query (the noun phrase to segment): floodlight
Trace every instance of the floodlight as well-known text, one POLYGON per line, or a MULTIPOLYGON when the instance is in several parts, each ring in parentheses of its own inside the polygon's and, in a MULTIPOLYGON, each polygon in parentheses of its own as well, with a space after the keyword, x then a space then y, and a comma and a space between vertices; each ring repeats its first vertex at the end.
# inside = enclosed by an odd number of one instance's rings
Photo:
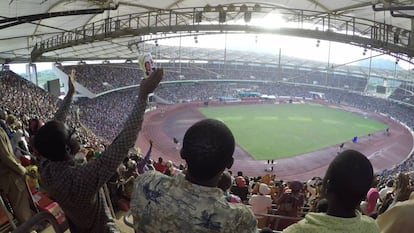
POLYGON ((231 4, 227 7, 227 11, 235 11, 236 9, 236 7, 232 4, 231 4))
POLYGON ((252 13, 250 12, 245 12, 244 15, 244 19, 245 23, 249 23, 251 21, 252 13))
POLYGON ((204 12, 211 12, 212 11, 212 7, 208 4, 204 7, 204 12))
POLYGON ((258 12, 262 11, 261 10, 261 6, 259 4, 255 4, 253 7, 253 11, 258 12))
POLYGON ((197 11, 195 15, 195 22, 198 23, 202 22, 202 12, 197 11))
POLYGON ((240 12, 247 12, 248 11, 248 7, 244 4, 241 6, 240 7, 240 12))
POLYGON ((222 11, 220 11, 219 14, 219 23, 224 23, 226 20, 226 12, 222 11))

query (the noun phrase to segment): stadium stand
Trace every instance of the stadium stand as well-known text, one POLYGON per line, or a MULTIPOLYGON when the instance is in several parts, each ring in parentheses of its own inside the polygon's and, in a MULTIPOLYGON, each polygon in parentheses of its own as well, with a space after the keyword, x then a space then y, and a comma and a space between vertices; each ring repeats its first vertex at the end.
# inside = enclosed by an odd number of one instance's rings
MULTIPOLYGON (((221 83, 215 74, 221 69, 218 65, 207 66, 210 70, 202 78, 196 73, 205 68, 188 68, 181 67, 181 72, 176 64, 163 65, 170 68, 167 79, 175 81, 179 80, 216 79, 217 83, 165 83, 156 90, 156 95, 172 103, 189 102, 202 102, 206 100, 217 100, 222 96, 231 96, 237 98, 238 90, 248 88, 252 91, 273 95, 279 98, 313 98, 312 92, 324 93, 325 100, 337 104, 345 104, 369 111, 380 112, 394 118, 412 128, 414 128, 413 109, 409 106, 392 100, 403 100, 398 90, 388 99, 362 95, 358 92, 366 83, 359 79, 342 77, 336 77, 328 78, 329 87, 322 87, 323 79, 304 79, 296 78, 294 83, 283 82, 247 84, 242 82, 221 83), (350 88, 335 89, 346 85, 350 88), (314 84, 314 80, 319 80, 318 84, 314 84), (180 72, 184 77, 179 77, 180 72)), ((102 145, 113 139, 118 132, 126 116, 132 107, 132 101, 138 93, 135 89, 127 89, 122 91, 112 92, 93 99, 82 98, 76 102, 75 107, 80 109, 79 118, 75 110, 71 112, 70 120, 72 126, 78 130, 83 144, 87 147, 91 147, 98 151, 103 149, 102 145), (98 136, 105 137, 104 141, 98 136)), ((55 112, 58 101, 41 89, 9 71, 0 73, 0 84, 2 91, 0 95, 2 105, 1 107, 21 120, 38 117, 46 121, 51 118, 51 114, 55 112)), ((319 184, 306 181, 308 185, 301 191, 306 198, 303 205, 297 216, 280 216, 276 214, 278 207, 276 199, 289 190, 289 181, 279 181, 274 177, 269 181, 269 187, 278 191, 272 196, 274 205, 268 214, 263 215, 270 219, 276 219, 269 222, 268 226, 285 219, 299 220, 305 216, 307 211, 314 211, 318 199, 311 198, 311 193, 319 193, 319 184), (275 189, 275 183, 281 184, 282 189, 275 189)), ((407 173, 414 180, 412 169, 414 165, 414 155, 412 154, 405 161, 379 173, 379 188, 383 186, 387 180, 393 179, 400 173, 407 173)), ((78 81, 92 86, 103 81, 110 81, 109 76, 93 79, 89 82, 86 74, 92 75, 94 69, 112 69, 107 65, 97 65, 87 71, 78 81)), ((114 87, 120 87, 128 85, 136 85, 135 80, 125 77, 130 75, 134 77, 132 71, 119 72, 119 67, 108 73, 117 73, 119 78, 120 82, 110 84, 114 87)), ((115 205, 122 203, 123 198, 128 200, 127 183, 120 186, 116 184, 111 196, 115 205)), ((245 80, 249 80, 254 72, 242 71, 236 73, 234 69, 228 76, 235 80, 240 80, 243 76, 245 80)), ((140 152, 130 153, 129 157, 139 163, 143 156, 140 152)), ((130 160, 125 160, 123 166, 136 176, 133 170, 137 168, 131 164, 130 160)), ((253 194, 254 184, 249 186, 249 196, 253 194)), ((255 79, 259 74, 267 76, 267 72, 259 73, 255 72, 255 79)), ((260 182, 263 177, 250 177, 260 182)), ((152 160, 146 166, 146 170, 150 170, 152 160)), ((98 92, 108 89, 93 89, 98 92)), ((120 177, 115 177, 115 181, 119 182, 120 177)), ((273 224, 275 230, 279 224, 273 224)), ((83 66, 79 66, 82 73, 83 66)), ((178 169, 178 164, 173 165, 178 169)), ((152 132, 155 138, 156 132, 152 132)), ((294 72, 291 76, 295 76, 294 72)))

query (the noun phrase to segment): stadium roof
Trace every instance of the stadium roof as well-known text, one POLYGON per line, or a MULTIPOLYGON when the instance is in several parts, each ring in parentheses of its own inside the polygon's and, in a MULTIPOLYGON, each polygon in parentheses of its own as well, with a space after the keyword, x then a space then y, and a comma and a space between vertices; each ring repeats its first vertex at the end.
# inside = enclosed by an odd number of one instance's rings
POLYGON ((411 20, 414 16, 414 8, 413 1, 397 0, 285 0, 281 1, 267 0, 238 1, 198 0, 154 0, 148 1, 134 0, 4 0, 0 2, 0 62, 5 63, 37 61, 46 61, 100 59, 126 59, 134 56, 133 46, 139 46, 150 40, 177 36, 177 34, 191 36, 226 32, 233 33, 239 32, 272 33, 330 40, 353 44, 378 50, 384 48, 383 52, 409 60, 414 54, 414 41, 411 30, 413 26, 411 20), (248 25, 251 20, 265 17, 271 13, 281 15, 285 21, 295 25, 288 28, 269 29, 248 25))

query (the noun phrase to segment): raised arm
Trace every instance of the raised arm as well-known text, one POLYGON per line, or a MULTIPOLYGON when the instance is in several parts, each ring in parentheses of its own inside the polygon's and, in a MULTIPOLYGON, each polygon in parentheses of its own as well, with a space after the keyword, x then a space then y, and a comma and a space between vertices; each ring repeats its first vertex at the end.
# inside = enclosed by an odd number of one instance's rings
POLYGON ((394 200, 390 206, 389 208, 390 208, 396 204, 398 202, 405 201, 409 199, 411 192, 410 179, 409 175, 408 175, 404 173, 400 173, 397 178, 396 181, 395 195, 394 200))
POLYGON ((105 183, 111 178, 116 171, 117 168, 122 162, 127 155, 130 148, 133 147, 142 126, 143 118, 147 103, 147 98, 149 93, 153 92, 163 77, 163 69, 158 69, 152 73, 150 77, 141 81, 139 97, 131 113, 124 124, 123 128, 114 141, 107 148, 97 160, 89 163, 85 166, 76 168, 82 177, 88 177, 88 179, 81 179, 78 181, 84 183, 75 188, 83 189, 82 192, 88 191, 91 196, 105 183))
POLYGON ((75 87, 74 87, 76 72, 74 68, 73 70, 72 68, 71 73, 68 78, 68 92, 60 106, 58 110, 55 114, 53 119, 58 121, 65 122, 67 117, 74 93, 75 93, 75 87))
POLYGON ((144 168, 148 161, 151 155, 152 147, 152 140, 148 141, 150 142, 150 147, 144 158, 141 160, 137 167, 138 167, 138 172, 139 174, 143 174, 144 172, 144 168))

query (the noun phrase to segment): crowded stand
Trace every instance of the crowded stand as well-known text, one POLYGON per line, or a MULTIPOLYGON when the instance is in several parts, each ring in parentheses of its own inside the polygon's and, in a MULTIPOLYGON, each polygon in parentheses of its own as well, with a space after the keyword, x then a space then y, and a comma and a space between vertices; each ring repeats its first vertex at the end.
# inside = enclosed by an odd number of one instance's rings
POLYGON ((139 78, 142 74, 137 65, 133 66, 128 64, 100 64, 88 65, 84 65, 68 66, 59 66, 68 75, 74 67, 78 72, 77 81, 85 87, 94 93, 98 93, 115 88, 139 84, 139 78))
MULTIPOLYGON (((93 99, 81 98, 76 103, 79 107, 82 121, 86 126, 94 131, 98 135, 108 140, 112 140, 118 132, 119 128, 126 116, 126 113, 130 111, 133 105, 132 102, 137 94, 136 89, 128 89, 103 95, 93 99)), ((171 103, 202 101, 218 96, 227 96, 234 93, 230 93, 231 89, 229 86, 223 85, 218 86, 216 85, 161 85, 155 92, 155 94, 171 103)))
POLYGON ((389 97, 389 98, 397 100, 414 105, 414 87, 410 86, 406 86, 400 85, 400 87, 396 88, 393 92, 389 97))
MULTIPOLYGON (((61 206, 72 232, 118 232, 112 220, 100 188, 107 184, 113 209, 127 211, 134 217, 133 228, 138 232, 274 232, 304 232, 309 228, 315 232, 331 232, 332 228, 339 232, 411 232, 410 222, 402 214, 401 208, 408 206, 412 208, 411 184, 414 180, 412 171, 414 164, 414 155, 409 156, 405 161, 374 175, 372 165, 360 152, 348 150, 343 151, 332 161, 324 177, 315 177, 307 181, 281 180, 274 174, 267 172, 257 177, 249 177, 238 171, 234 177, 231 172, 235 142, 231 132, 222 122, 209 119, 197 122, 187 130, 184 136, 181 154, 187 165, 179 165, 162 158, 151 158, 152 141, 147 152, 132 146, 140 129, 148 95, 155 88, 154 94, 171 103, 215 101, 224 96, 238 98, 239 90, 249 88, 253 91, 282 98, 295 99, 313 98, 313 92, 324 93, 324 101, 352 106, 363 110, 383 113, 414 129, 414 109, 389 100, 331 88, 343 88, 361 92, 366 87, 366 80, 336 76, 327 78, 321 73, 311 78, 300 79, 295 73, 285 76, 290 83, 277 82, 248 84, 244 83, 220 84, 187 83, 165 84, 155 87, 163 76, 163 81, 229 78, 234 79, 275 79, 270 68, 259 72, 229 69, 224 73, 221 66, 211 64, 206 67, 180 67, 181 72, 166 69, 165 74, 154 74, 158 79, 150 87, 146 84, 126 90, 113 92, 91 99, 81 98, 69 107, 74 90, 68 94, 63 101, 59 101, 38 87, 9 71, 0 73, 1 101, 2 115, 0 120, 5 128, 30 131, 28 119, 40 119, 44 123, 54 119, 67 124, 71 132, 63 133, 70 138, 74 135, 83 149, 69 149, 57 160, 43 144, 42 137, 51 136, 44 132, 35 132, 34 145, 39 151, 29 148, 32 154, 38 153, 48 161, 44 164, 39 164, 39 182, 33 185, 37 193, 43 191, 61 206), (71 153, 79 164, 98 164, 102 167, 92 165, 77 169, 84 177, 79 178, 77 173, 62 173, 63 169, 69 172, 73 163, 62 162, 68 158, 65 153, 71 153), (58 181, 62 175, 71 175, 78 183, 58 181), (64 190, 77 190, 83 195, 67 195, 62 190, 67 185, 64 190), (379 193, 390 180, 394 181, 385 192, 381 199, 379 193), (67 120, 58 116, 62 111, 67 112, 67 120), (10 115, 20 120, 22 125, 15 124, 10 115), (393 224, 398 216, 401 221, 400 226, 393 224), (78 209, 89 209, 81 214, 78 209), (48 177, 52 173, 59 179, 48 177), (97 202, 81 196, 89 196, 97 202), (327 84, 330 88, 320 87, 327 84)), ((136 69, 129 69, 119 65, 82 65, 63 68, 66 73, 73 75, 72 68, 77 69, 76 81, 97 93, 118 87, 139 84, 140 76, 136 69)), ((17 216, 20 223, 28 220, 34 213, 29 216, 17 216)), ((13 157, 17 164, 26 165, 26 171, 32 163, 26 164, 13 157)), ((9 139, 5 139, 1 146, 7 148, 9 139)), ((52 132, 62 125, 50 125, 52 132)), ((24 207, 12 205, 15 209, 24 207)), ((28 174, 27 180, 34 178, 28 174)), ((28 145, 30 140, 27 132, 28 145)))
MULTIPOLYGON (((363 92, 367 85, 367 77, 364 77, 359 74, 347 73, 336 71, 327 72, 321 69, 296 66, 282 66, 280 70, 274 66, 260 66, 260 64, 244 64, 238 65, 234 64, 194 63, 159 63, 158 66, 165 68, 165 77, 164 82, 171 81, 198 80, 218 80, 223 79, 253 81, 251 80, 266 81, 275 81, 322 86, 334 88, 346 89, 359 92, 363 92)), ((113 64, 85 64, 74 66, 59 66, 67 75, 72 68, 78 69, 79 78, 76 81, 97 95, 102 92, 118 88, 138 84, 139 79, 135 77, 142 77, 142 73, 137 64, 128 63, 124 64, 119 63, 113 64)))
MULTIPOLYGON (((1 102, 1 108, 7 112, 7 114, 16 117, 23 127, 27 127, 28 119, 37 119, 43 122, 45 122, 51 119, 56 111, 59 100, 41 88, 26 80, 11 71, 2 71, 0 74, 0 83, 2 91, 0 94, 1 102)), ((78 112, 76 105, 71 109, 68 123, 71 127, 76 129, 82 139, 88 147, 98 148, 108 142, 100 138, 96 137, 92 131, 87 128, 85 128, 79 120, 78 112)))
POLYGON ((0 96, 3 107, 7 106, 7 111, 11 114, 15 115, 16 117, 29 119, 41 116, 46 119, 50 119, 56 110, 56 98, 54 98, 42 89, 15 74, 15 73, 8 71, 0 71, 0 81, 1 89, 0 96))
POLYGON ((108 141, 113 140, 118 133, 122 124, 126 117, 128 112, 130 112, 133 106, 133 101, 138 94, 135 89, 129 89, 129 90, 114 92, 92 99, 83 98, 76 102, 79 107, 82 123, 98 135, 108 140, 108 141))

